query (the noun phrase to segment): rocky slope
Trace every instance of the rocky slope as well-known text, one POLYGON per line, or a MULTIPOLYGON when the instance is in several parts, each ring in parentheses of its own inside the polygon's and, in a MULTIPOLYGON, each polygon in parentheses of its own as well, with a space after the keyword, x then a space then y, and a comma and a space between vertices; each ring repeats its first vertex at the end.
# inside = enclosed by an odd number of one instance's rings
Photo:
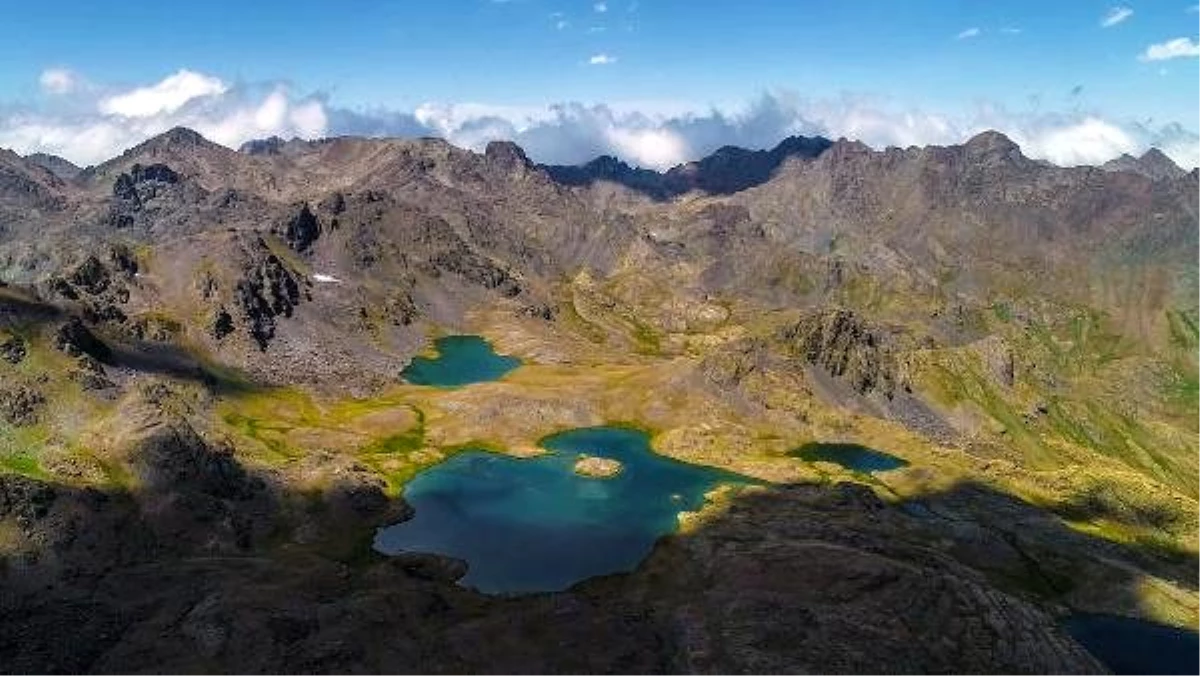
POLYGON ((1004 136, 986 132, 960 146, 875 150, 848 141, 790 138, 771 151, 727 150, 659 175, 602 159, 580 168, 537 167, 511 142, 473 153, 434 139, 265 140, 232 151, 178 128, 77 174, 47 160, 0 152, 0 507, 1 663, 6 671, 1095 671, 1099 666, 1057 627, 1068 612, 1106 612, 1194 627, 1197 614, 1197 177, 1151 156, 1102 168, 1059 168, 1029 160, 1004 136), (462 564, 426 556, 385 559, 369 552, 372 529, 407 513, 398 492, 411 474, 468 444, 527 454, 552 431, 616 421, 652 429, 657 452, 740 471, 768 484, 718 496, 633 573, 584 583, 565 593, 499 600, 455 586, 462 564), (436 334, 479 332, 525 364, 502 380, 450 391, 404 385, 398 373, 436 334), (909 466, 874 477, 796 459, 790 451, 814 440, 861 443, 900 456, 909 466))

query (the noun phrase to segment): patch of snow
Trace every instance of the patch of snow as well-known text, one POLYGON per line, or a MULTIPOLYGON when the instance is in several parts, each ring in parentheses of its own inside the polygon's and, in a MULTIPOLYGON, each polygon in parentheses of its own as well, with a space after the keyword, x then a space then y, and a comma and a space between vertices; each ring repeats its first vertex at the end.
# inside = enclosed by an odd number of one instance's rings
POLYGON ((319 283, 340 283, 343 281, 338 278, 331 275, 323 274, 313 274, 312 276, 313 280, 319 283))

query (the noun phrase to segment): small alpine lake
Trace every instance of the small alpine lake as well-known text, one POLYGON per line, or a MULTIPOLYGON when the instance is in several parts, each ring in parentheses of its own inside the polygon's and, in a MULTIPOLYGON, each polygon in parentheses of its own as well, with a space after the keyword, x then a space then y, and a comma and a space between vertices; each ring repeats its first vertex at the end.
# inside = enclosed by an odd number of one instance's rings
POLYGON ((1064 624, 1067 633, 1082 645, 1115 674, 1197 674, 1200 670, 1200 638, 1196 632, 1128 617, 1096 614, 1078 614, 1068 618, 1064 624))
POLYGON ((379 529, 373 546, 384 554, 431 553, 466 560, 469 570, 459 583, 486 593, 524 593, 562 590, 586 578, 633 570, 649 553, 658 537, 676 531, 679 512, 699 509, 707 492, 723 483, 749 483, 755 481, 723 470, 680 462, 653 453, 647 433, 624 427, 604 426, 570 430, 546 437, 540 443, 547 454, 525 459, 479 450, 463 451, 415 476, 404 488, 404 499, 416 510, 412 519, 379 529), (583 455, 619 461, 622 471, 606 478, 587 477, 575 472, 575 463, 583 455))
POLYGON ((837 464, 851 471, 866 473, 884 472, 907 466, 907 461, 885 453, 852 443, 838 443, 812 442, 801 446, 790 453, 793 457, 809 462, 827 462, 837 464))
POLYGON ((498 355, 483 337, 471 335, 453 335, 439 338, 435 341, 436 357, 416 356, 401 373, 404 379, 411 384, 444 387, 456 387, 473 383, 497 380, 516 368, 522 363, 517 357, 498 355))

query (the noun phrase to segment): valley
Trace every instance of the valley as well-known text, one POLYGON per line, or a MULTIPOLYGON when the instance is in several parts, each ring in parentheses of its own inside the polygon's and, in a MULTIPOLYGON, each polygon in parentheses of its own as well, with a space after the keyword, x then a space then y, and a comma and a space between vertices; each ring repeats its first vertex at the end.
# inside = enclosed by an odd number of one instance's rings
POLYGON ((225 148, 178 128, 67 180, 12 152, 0 157, 0 547, 4 560, 3 663, 19 670, 676 671, 1096 671, 1101 664, 1063 628, 1071 616, 1119 616, 1194 631, 1198 618, 1197 172, 1146 170, 1135 157, 1119 166, 1060 168, 1026 158, 1009 139, 990 131, 957 146, 872 150, 854 141, 794 138, 759 154, 734 149, 661 175, 599 161, 569 170, 535 165, 511 142, 475 154, 438 140, 340 138, 225 148), (596 479, 571 471, 579 453, 619 460, 620 472, 596 479), (456 484, 482 500, 484 521, 465 523, 458 510, 456 484), (579 554, 551 576, 540 565, 566 551, 579 554), (503 558, 499 574, 473 558, 503 558), (82 648, 64 649, 66 628, 82 648))

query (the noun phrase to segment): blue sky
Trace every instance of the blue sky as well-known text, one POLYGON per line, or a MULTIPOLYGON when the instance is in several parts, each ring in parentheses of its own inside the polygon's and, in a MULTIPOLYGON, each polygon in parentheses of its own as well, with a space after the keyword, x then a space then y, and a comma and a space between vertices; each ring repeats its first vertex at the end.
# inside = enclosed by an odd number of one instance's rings
MULTIPOLYGON (((188 3, 19 2, 5 8, 5 24, 12 38, 0 42, 0 143, 72 154, 66 124, 86 131, 87 112, 109 97, 158 84, 183 70, 222 83, 163 115, 136 117, 127 136, 112 113, 95 116, 115 144, 182 115, 238 137, 224 114, 262 104, 267 93, 283 87, 289 107, 316 100, 326 113, 325 125, 283 124, 281 132, 404 131, 422 126, 469 143, 490 135, 518 136, 545 122, 555 104, 579 104, 585 112, 603 106, 607 122, 589 118, 578 124, 680 134, 683 123, 722 110, 724 122, 784 100, 794 118, 774 131, 847 131, 876 146, 909 140, 939 142, 991 122, 1011 125, 1037 146, 1034 129, 1100 121, 1129 135, 1108 145, 1118 149, 1188 142, 1198 127, 1197 13, 1194 0, 1143 2, 1036 1, 966 2, 851 0, 841 2, 648 0, 473 0, 368 2, 212 0, 188 3), (886 121, 842 124, 865 109, 878 117, 924 116, 908 131, 883 131, 886 121), (58 130, 38 137, 29 120, 58 130), (428 115, 431 104, 443 113, 437 120, 428 115)), ((662 164, 703 151, 717 140, 681 138, 641 157, 643 164, 662 164)), ((601 139, 572 150, 622 150, 621 142, 601 139)), ((102 152, 92 129, 87 153, 102 152)), ((730 132, 736 140, 758 140, 753 133, 730 132)))

